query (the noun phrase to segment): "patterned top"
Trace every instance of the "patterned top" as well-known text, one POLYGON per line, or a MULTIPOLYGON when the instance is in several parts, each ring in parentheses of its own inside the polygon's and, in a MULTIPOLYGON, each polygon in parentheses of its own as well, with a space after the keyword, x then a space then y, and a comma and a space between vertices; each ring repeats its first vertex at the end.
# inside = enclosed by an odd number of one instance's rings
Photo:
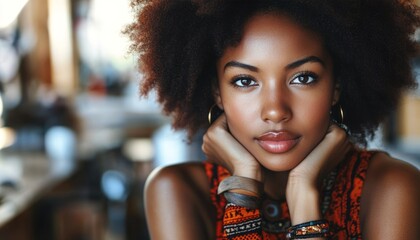
MULTIPOLYGON (((222 180, 230 175, 228 171, 221 166, 207 162, 204 163, 206 173, 210 181, 210 194, 211 200, 217 211, 216 234, 217 240, 234 239, 239 239, 244 240, 251 239, 255 240, 262 239, 274 240, 275 239, 286 239, 286 232, 290 224, 290 217, 286 201, 273 201, 268 199, 264 200, 261 208, 253 210, 231 204, 227 202, 223 195, 217 195, 217 189, 219 184, 222 180)), ((321 208, 324 219, 329 221, 331 233, 331 239, 361 239, 360 219, 359 215, 360 209, 360 199, 369 161, 375 153, 371 151, 360 151, 354 150, 348 154, 344 161, 324 180, 322 195, 322 204, 321 208)))

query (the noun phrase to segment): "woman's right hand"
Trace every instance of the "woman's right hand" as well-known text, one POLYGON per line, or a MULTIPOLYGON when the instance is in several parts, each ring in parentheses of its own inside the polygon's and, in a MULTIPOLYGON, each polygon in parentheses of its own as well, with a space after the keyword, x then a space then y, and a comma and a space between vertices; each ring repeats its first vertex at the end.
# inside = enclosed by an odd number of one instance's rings
POLYGON ((209 161, 220 165, 225 168, 233 175, 251 178, 259 181, 263 181, 262 176, 262 167, 254 157, 236 140, 228 130, 225 113, 223 114, 214 121, 205 134, 203 140, 202 150, 206 155, 209 161))

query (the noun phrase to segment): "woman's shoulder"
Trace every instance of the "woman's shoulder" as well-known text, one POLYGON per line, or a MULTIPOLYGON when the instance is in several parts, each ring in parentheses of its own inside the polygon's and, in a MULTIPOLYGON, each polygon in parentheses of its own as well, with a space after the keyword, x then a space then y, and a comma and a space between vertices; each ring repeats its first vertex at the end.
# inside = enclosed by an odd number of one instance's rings
POLYGON ((209 196, 209 186, 203 163, 198 162, 196 163, 185 163, 160 167, 153 170, 146 181, 144 202, 145 200, 146 215, 149 227, 150 236, 154 239, 197 239, 196 236, 213 236, 214 228, 214 215, 212 206, 209 196))
POLYGON ((385 152, 376 152, 370 160, 365 182, 365 192, 379 195, 383 194, 392 195, 396 194, 401 196, 403 198, 404 193, 408 193, 407 197, 414 194, 420 194, 420 189, 417 184, 420 184, 420 171, 414 166, 402 160, 394 158, 385 152))
MULTIPOLYGON (((377 152, 370 161, 367 172, 361 200, 361 222, 365 229, 385 229, 381 232, 374 232, 381 235, 371 239, 414 239, 411 237, 420 235, 420 230, 408 229, 415 223, 420 222, 420 189, 418 186, 420 183, 420 171, 412 165, 401 160, 394 158, 387 154, 382 152, 377 152), (402 233, 407 234, 406 238, 400 235, 402 233)), ((370 238, 372 231, 365 233, 365 237, 370 238)))
POLYGON ((414 187, 418 188, 418 184, 420 183, 420 171, 414 166, 402 160, 394 158, 390 155, 384 152, 378 152, 374 154, 369 163, 369 167, 367 173, 366 181, 377 188, 382 187, 390 188, 388 187, 399 188, 407 188, 414 187))
POLYGON ((344 162, 342 166, 346 171, 352 171, 357 173, 364 172, 363 180, 372 183, 376 186, 382 182, 390 181, 398 185, 406 186, 406 180, 410 183, 419 183, 420 173, 419 169, 413 165, 405 161, 392 157, 388 152, 377 150, 364 150, 355 148, 349 155, 348 161, 344 162))
POLYGON ((160 189, 164 190, 169 187, 172 190, 177 190, 177 189, 185 191, 186 189, 197 188, 203 193, 207 191, 208 193, 208 182, 203 163, 199 162, 190 162, 186 163, 183 163, 164 166, 155 168, 148 177, 146 184, 146 189, 160 189))

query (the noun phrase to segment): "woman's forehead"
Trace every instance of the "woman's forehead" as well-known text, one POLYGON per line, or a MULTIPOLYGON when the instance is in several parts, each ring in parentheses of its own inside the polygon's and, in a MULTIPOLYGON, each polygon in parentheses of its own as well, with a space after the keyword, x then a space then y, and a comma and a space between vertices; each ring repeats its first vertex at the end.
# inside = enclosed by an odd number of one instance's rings
POLYGON ((283 65, 287 64, 294 59, 299 59, 313 55, 322 58, 329 58, 321 38, 317 34, 302 27, 289 18, 283 15, 273 14, 257 14, 251 18, 244 26, 243 35, 238 45, 227 48, 222 56, 219 63, 238 59, 230 59, 232 58, 238 58, 247 62, 253 62, 259 59, 271 58, 276 61, 285 61, 283 65))

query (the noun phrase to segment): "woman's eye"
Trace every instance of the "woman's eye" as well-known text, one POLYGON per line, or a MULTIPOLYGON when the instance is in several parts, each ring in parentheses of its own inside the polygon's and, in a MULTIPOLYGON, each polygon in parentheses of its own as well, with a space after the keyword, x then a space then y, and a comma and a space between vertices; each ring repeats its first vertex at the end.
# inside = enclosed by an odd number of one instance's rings
POLYGON ((309 84, 313 83, 317 80, 317 76, 315 74, 311 73, 303 73, 299 74, 292 78, 291 84, 309 84))
POLYGON ((248 77, 239 77, 241 78, 237 78, 233 80, 233 82, 234 86, 239 87, 248 87, 255 86, 257 85, 256 81, 248 77))

